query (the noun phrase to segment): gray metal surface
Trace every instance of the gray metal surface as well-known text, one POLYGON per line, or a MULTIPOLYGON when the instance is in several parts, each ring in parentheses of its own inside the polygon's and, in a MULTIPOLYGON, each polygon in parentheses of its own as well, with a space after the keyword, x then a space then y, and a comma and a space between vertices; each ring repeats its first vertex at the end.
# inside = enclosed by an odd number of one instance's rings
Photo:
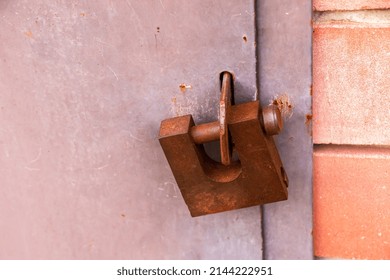
MULTIPOLYGON (((260 208, 256 207, 197 218, 191 217, 181 196, 157 139, 160 121, 169 117, 191 113, 197 122, 216 121, 219 93, 219 72, 228 70, 234 73, 236 83, 235 92, 237 102, 253 100, 257 94, 254 19, 254 1, 180 1, 176 0, 134 1, 129 0, 103 1, 4 0, 0 2, 0 108, 0 258, 32 259, 259 259, 262 255, 260 208)), ((284 151, 296 149, 293 145, 289 145, 284 151)))
POLYGON ((312 198, 312 149, 311 124, 311 0, 262 0, 257 2, 257 18, 259 53, 260 98, 263 104, 273 102, 276 98, 278 104, 284 106, 286 119, 284 128, 281 134, 276 137, 277 145, 285 168, 289 178, 289 201, 266 205, 263 209, 263 230, 265 259, 312 259, 312 198), (287 102, 292 108, 286 107, 287 102))

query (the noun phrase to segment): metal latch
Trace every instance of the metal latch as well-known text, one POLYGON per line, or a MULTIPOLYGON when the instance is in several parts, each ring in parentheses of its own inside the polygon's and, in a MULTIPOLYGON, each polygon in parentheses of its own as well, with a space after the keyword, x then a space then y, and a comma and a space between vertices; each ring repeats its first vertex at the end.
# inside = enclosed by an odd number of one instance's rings
POLYGON ((224 72, 222 78, 221 93, 219 109, 220 113, 219 121, 199 125, 195 125, 191 115, 187 115, 163 120, 160 127, 159 140, 182 195, 193 217, 279 201, 288 199, 288 180, 272 136, 279 133, 283 126, 281 114, 277 106, 270 105, 262 109, 259 101, 254 101, 237 105, 232 105, 233 79, 230 73, 224 72), (214 161, 206 153, 202 143, 220 140, 221 162, 214 161), (232 158, 232 150, 237 153, 238 159, 232 158))

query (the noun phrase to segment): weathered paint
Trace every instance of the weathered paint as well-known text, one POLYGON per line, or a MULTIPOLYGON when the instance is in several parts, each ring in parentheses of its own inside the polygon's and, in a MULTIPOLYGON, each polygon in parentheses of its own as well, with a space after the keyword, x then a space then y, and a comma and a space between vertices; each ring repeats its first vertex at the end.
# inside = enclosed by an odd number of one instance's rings
POLYGON ((139 1, 95 1, 5 0, 0 2, 0 148, 0 259, 204 259, 261 258, 261 231, 259 207, 196 218, 191 218, 183 201, 157 139, 160 121, 177 114, 192 113, 196 122, 216 121, 219 93, 219 73, 226 70, 234 74, 236 84, 235 93, 238 102, 253 100, 257 92, 253 1, 139 1))

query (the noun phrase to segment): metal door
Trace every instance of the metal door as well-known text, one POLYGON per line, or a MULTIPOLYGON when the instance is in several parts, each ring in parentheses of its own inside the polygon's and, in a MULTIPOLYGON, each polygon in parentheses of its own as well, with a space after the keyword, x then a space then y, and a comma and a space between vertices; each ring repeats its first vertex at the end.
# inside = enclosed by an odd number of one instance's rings
POLYGON ((19 0, 15 1, 1 1, 0 61, 0 128, 1 149, 0 164, 0 195, 1 258, 32 259, 197 259, 262 258, 260 208, 258 207, 192 219, 180 195, 157 139, 160 121, 165 118, 181 114, 192 113, 197 122, 216 119, 219 94, 219 73, 227 69, 233 72, 237 81, 236 94, 238 101, 254 99, 257 95, 256 76, 255 1, 131 1, 83 1, 19 0))

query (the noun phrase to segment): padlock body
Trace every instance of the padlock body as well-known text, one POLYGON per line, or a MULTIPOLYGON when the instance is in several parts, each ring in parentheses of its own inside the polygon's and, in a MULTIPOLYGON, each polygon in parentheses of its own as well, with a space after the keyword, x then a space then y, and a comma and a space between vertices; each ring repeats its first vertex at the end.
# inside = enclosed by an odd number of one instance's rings
POLYGON ((228 122, 228 126, 239 160, 226 166, 214 161, 207 156, 202 145, 195 144, 191 135, 191 127, 195 126, 191 115, 173 118, 165 120, 161 123, 159 140, 182 195, 192 216, 198 216, 285 200, 288 198, 288 180, 272 136, 267 136, 261 122, 261 107, 259 101, 254 101, 238 105, 232 106, 228 122))

